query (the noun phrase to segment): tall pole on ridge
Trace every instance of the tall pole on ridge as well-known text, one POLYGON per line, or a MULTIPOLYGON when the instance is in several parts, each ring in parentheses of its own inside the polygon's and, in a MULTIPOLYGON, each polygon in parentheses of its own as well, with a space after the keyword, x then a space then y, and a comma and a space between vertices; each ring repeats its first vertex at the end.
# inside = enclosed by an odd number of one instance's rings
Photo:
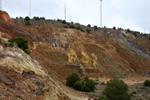
POLYGON ((29 0, 29 16, 31 19, 31 0, 29 0))
POLYGON ((2 10, 2 0, 0 0, 0 10, 2 10))
POLYGON ((102 0, 100 0, 100 26, 102 29, 102 0))
POLYGON ((64 4, 64 19, 66 22, 66 4, 64 4))

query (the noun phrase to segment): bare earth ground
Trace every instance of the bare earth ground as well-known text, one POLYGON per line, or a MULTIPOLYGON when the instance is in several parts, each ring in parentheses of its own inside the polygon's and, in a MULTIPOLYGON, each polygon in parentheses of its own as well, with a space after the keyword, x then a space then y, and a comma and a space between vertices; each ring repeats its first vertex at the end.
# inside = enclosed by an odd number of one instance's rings
MULTIPOLYGON (((75 90, 71 88, 64 85, 66 83, 62 83, 58 81, 55 81, 55 83, 58 87, 59 88, 60 88, 62 92, 68 96, 71 100, 97 100, 100 95, 102 95, 102 92, 106 86, 107 85, 105 85, 101 83, 105 83, 111 79, 109 78, 100 78, 98 79, 92 79, 96 81, 97 80, 99 81, 97 81, 98 85, 95 87, 97 88, 95 92, 85 93, 78 91, 75 90), (89 99, 90 98, 92 99, 89 99)), ((143 86, 144 81, 146 80, 150 80, 150 77, 136 76, 137 75, 133 76, 132 75, 132 79, 131 77, 121 79, 119 80, 123 80, 129 87, 129 93, 135 92, 137 93, 133 95, 132 100, 138 100, 140 99, 145 100, 149 100, 150 98, 150 88, 146 87, 143 86)))
MULTIPOLYGON (((134 76, 131 78, 131 77, 120 79, 121 80, 122 80, 128 85, 129 89, 129 93, 135 92, 137 93, 133 95, 132 100, 141 100, 139 99, 146 100, 150 100, 150 88, 148 87, 144 87, 143 83, 144 83, 145 80, 150 80, 150 77, 134 76)), ((95 87, 97 88, 95 92, 87 93, 85 94, 89 95, 90 98, 98 99, 99 96, 102 95, 102 92, 106 86, 106 85, 102 83, 105 83, 111 79, 107 78, 99 78, 97 82, 98 82, 98 85, 95 87)))
POLYGON ((58 88, 72 100, 88 100, 89 99, 88 95, 82 92, 74 90, 74 89, 69 87, 58 81, 53 80, 53 81, 55 84, 55 86, 56 84, 58 88))

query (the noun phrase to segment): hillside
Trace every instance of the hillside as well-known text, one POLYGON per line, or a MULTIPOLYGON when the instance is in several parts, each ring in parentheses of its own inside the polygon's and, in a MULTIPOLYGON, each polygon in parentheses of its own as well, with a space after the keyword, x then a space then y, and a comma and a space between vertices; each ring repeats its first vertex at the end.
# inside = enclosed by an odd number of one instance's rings
MULTIPOLYGON (((68 67, 67 68, 68 69, 72 69, 79 73, 81 74, 79 75, 88 75, 92 77, 125 77, 132 73, 136 73, 148 76, 149 75, 150 65, 149 60, 150 62, 150 45, 148 44, 150 40, 150 36, 148 35, 141 35, 143 34, 129 32, 125 30, 121 30, 102 28, 95 29, 94 27, 83 26, 80 26, 81 30, 86 31, 84 32, 80 31, 80 30, 76 29, 79 25, 79 24, 68 23, 60 20, 57 21, 53 20, 46 20, 42 19, 38 20, 34 19, 29 20, 32 26, 30 34, 32 38, 28 40, 33 41, 37 44, 36 45, 35 51, 37 51, 49 60, 68 67), (86 29, 92 30, 91 33, 87 33, 86 29), (63 28, 66 26, 68 27, 73 26, 76 28, 63 28), (39 50, 39 49, 47 48, 47 51, 43 52, 45 50, 39 50), (38 43, 41 42, 41 44, 38 43), (71 66, 72 68, 69 67, 71 66)), ((26 20, 22 19, 18 19, 18 22, 22 22, 22 25, 26 20)), ((64 71, 66 71, 66 68, 65 69, 64 71)))
POLYGON ((0 11, 0 37, 1 41, 0 48, 0 67, 0 73, 1 71, 0 80, 0 89, 5 92, 0 93, 3 100, 10 98, 11 99, 20 100, 18 99, 29 100, 68 100, 72 99, 73 100, 87 100, 88 96, 81 92, 76 91, 71 88, 68 88, 65 84, 66 77, 72 73, 76 73, 82 76, 88 75, 91 79, 112 78, 138 78, 144 77, 149 78, 150 74, 150 36, 137 33, 134 33, 130 31, 119 29, 97 28, 86 26, 80 26, 79 24, 67 23, 68 22, 62 23, 62 21, 43 20, 45 19, 37 20, 33 19, 28 21, 31 23, 31 26, 27 26, 23 25, 25 23, 24 19, 18 19, 12 20, 6 12, 0 11), (13 47, 9 47, 8 39, 15 37, 22 37, 29 41, 29 45, 30 54, 28 55, 22 50, 17 46, 13 47), (73 25, 76 28, 69 27, 73 25), (87 29, 91 30, 90 32, 86 31, 87 29))

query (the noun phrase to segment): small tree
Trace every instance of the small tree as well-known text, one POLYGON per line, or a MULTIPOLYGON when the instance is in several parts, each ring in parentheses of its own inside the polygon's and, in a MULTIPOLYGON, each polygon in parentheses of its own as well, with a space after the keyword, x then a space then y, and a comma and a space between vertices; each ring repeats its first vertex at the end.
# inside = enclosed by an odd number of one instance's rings
POLYGON ((63 24, 67 24, 67 23, 64 19, 62 22, 63 24))
POLYGON ((74 83, 73 86, 74 89, 81 91, 82 84, 81 81, 78 81, 74 83))
POLYGON ((114 25, 113 29, 116 30, 116 27, 114 25))
POLYGON ((85 84, 87 88, 87 92, 92 91, 96 90, 95 89, 95 85, 96 85, 93 80, 89 79, 89 77, 87 76, 85 76, 84 79, 85 84))
POLYGON ((100 98, 97 100, 104 100, 104 96, 102 95, 98 97, 100 98))
POLYGON ((84 32, 84 30, 79 26, 77 26, 76 29, 81 31, 84 32))
POLYGON ((108 83, 107 81, 106 87, 107 86, 104 90, 103 93, 105 97, 105 100, 130 100, 131 96, 131 95, 128 94, 128 87, 122 80, 114 79, 112 81, 111 79, 108 83))
POLYGON ((73 87, 74 83, 77 83, 75 82, 80 81, 80 77, 75 73, 71 74, 73 75, 68 76, 66 80, 66 84, 71 87, 73 87))
POLYGON ((19 17, 19 19, 23 19, 23 17, 19 17))
POLYGON ((25 23, 26 26, 30 26, 32 24, 28 21, 26 22, 25 23))
POLYGON ((97 30, 98 29, 97 26, 94 26, 94 29, 97 30))
POLYGON ((40 17, 40 19, 45 20, 45 17, 40 17))
POLYGON ((91 25, 89 24, 86 26, 91 27, 91 25))
POLYGON ((94 84, 93 80, 88 79, 86 82, 86 86, 88 87, 88 90, 93 92, 95 89, 95 82, 94 84))
POLYGON ((75 28, 75 26, 74 25, 70 25, 70 28, 75 28))
POLYGON ((90 34, 91 30, 90 29, 86 29, 87 33, 90 34))
POLYGON ((31 20, 30 19, 27 15, 24 20, 27 21, 31 20))
POLYGON ((37 20, 41 20, 40 19, 39 17, 33 17, 33 19, 37 20))
POLYGON ((18 47, 20 48, 28 54, 30 53, 28 49, 27 51, 28 47, 28 41, 23 39, 22 37, 17 37, 19 38, 13 38, 8 40, 8 42, 10 42, 9 46, 12 47, 13 47, 13 44, 16 43, 17 43, 18 47))
POLYGON ((126 29, 126 32, 130 33, 132 31, 130 29, 126 29))
POLYGON ((84 79, 80 80, 79 76, 77 74, 73 73, 73 74, 67 77, 67 79, 66 84, 71 87, 72 87, 76 90, 87 92, 93 92, 95 89, 95 85, 96 85, 93 80, 91 80, 87 77, 89 76, 84 77, 84 79))
POLYGON ((150 87, 150 80, 147 80, 144 82, 144 86, 149 87, 150 87))

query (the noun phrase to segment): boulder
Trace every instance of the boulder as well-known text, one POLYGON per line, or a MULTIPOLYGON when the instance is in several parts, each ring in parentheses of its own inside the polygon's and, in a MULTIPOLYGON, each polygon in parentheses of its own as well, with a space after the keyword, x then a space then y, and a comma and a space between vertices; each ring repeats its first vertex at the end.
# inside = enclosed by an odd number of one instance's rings
POLYGON ((28 71, 24 70, 22 74, 24 78, 25 77, 30 76, 32 75, 35 75, 35 72, 33 71, 28 71))
POLYGON ((35 94, 38 95, 43 95, 44 93, 44 92, 43 88, 38 88, 35 90, 35 94))
POLYGON ((5 85, 9 85, 11 87, 15 87, 15 83, 14 82, 9 76, 5 75, 2 73, 0 73, 0 82, 4 83, 5 85))

